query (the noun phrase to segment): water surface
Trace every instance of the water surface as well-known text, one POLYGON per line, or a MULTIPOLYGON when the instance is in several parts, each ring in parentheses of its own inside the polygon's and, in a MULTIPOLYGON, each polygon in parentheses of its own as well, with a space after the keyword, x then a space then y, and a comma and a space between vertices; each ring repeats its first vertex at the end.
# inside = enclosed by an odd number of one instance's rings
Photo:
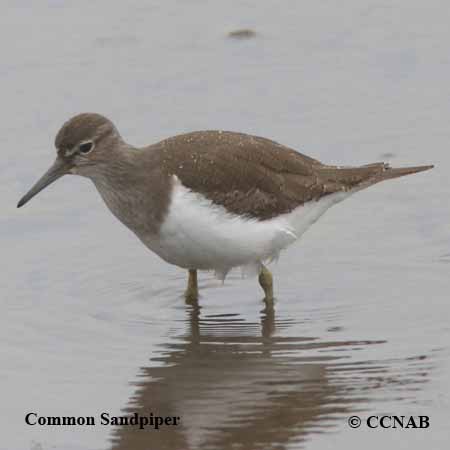
POLYGON ((3 2, 0 32, 2 103, 0 218, 1 259, 0 374, 0 448, 6 450, 192 449, 290 449, 367 448, 443 449, 448 447, 450 407, 449 325, 450 183, 446 175, 449 164, 450 72, 448 6, 438 1, 393 4, 381 1, 307 4, 293 1, 195 2, 83 2, 3 2), (185 272, 162 262, 111 216, 88 180, 67 176, 20 210, 14 208, 19 198, 54 159, 53 137, 64 120, 81 111, 97 111, 112 118, 127 141, 140 146, 178 133, 200 129, 230 129, 270 137, 328 163, 363 164, 385 159, 393 165, 436 164, 433 171, 381 184, 354 196, 331 210, 272 266, 277 298, 273 309, 265 308, 257 281, 232 273, 223 286, 208 273, 200 275, 202 298, 197 306, 184 305, 185 272), (124 427, 30 427, 24 423, 25 414, 98 416, 103 410, 113 415, 149 411, 181 417, 181 427, 139 431, 124 427), (429 430, 390 430, 350 429, 347 417, 357 414, 364 418, 374 414, 429 415, 431 425, 429 430), (238 30, 253 30, 238 38, 231 35, 238 30))

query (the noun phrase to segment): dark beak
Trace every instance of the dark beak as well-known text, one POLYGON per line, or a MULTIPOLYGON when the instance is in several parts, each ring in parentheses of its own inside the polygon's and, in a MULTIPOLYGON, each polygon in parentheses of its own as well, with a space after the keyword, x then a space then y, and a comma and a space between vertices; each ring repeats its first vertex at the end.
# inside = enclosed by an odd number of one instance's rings
POLYGON ((68 163, 59 157, 57 157, 54 163, 48 170, 35 184, 20 200, 17 205, 18 209, 19 208, 29 201, 29 200, 41 191, 46 187, 61 177, 69 172, 70 167, 68 163))

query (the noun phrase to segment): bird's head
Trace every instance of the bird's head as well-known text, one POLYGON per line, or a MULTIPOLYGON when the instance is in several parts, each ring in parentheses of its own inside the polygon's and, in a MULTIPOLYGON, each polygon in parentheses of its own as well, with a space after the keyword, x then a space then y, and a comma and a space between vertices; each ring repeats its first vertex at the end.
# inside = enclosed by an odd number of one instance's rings
POLYGON ((21 207, 46 187, 64 175, 69 174, 76 174, 88 177, 92 175, 111 160, 111 153, 117 145, 122 142, 120 135, 112 122, 102 115, 93 113, 83 113, 73 117, 64 124, 56 135, 55 144, 57 151, 57 157, 53 164, 48 170, 21 199, 17 206, 21 207))

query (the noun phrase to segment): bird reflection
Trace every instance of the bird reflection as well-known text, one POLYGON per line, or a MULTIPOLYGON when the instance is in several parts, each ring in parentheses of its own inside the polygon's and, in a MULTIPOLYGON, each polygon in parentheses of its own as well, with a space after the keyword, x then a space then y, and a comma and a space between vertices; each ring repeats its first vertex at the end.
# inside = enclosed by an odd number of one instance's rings
MULTIPOLYGON (((195 303, 186 307, 188 332, 174 343, 168 344, 157 361, 160 366, 143 368, 137 391, 123 414, 147 415, 151 412, 160 416, 179 416, 182 422, 178 427, 147 428, 140 430, 131 426, 117 427, 112 438, 112 449, 117 450, 143 450, 256 449, 285 449, 289 443, 305 441, 310 433, 324 432, 342 422, 356 404, 366 400, 371 387, 369 378, 357 379, 349 374, 348 360, 343 353, 345 349, 351 351, 358 347, 381 343, 385 341, 329 341, 308 337, 281 337, 279 332, 292 326, 291 320, 276 320, 273 306, 267 303, 259 323, 249 323, 235 314, 201 316, 200 306, 195 303), (341 366, 345 377, 338 377, 341 366), (355 385, 358 392, 354 396, 355 385)), ((376 370, 378 387, 382 386, 384 374, 390 370, 378 362, 373 368, 368 361, 359 371, 368 370, 372 376, 376 370)), ((394 377, 390 374, 387 382, 395 383, 394 377)))

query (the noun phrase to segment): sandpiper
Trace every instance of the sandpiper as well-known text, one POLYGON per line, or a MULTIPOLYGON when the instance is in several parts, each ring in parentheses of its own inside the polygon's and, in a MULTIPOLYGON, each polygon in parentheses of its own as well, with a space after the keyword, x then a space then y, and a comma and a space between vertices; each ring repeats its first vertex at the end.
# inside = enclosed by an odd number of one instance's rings
POLYGON ((77 174, 91 179, 111 212, 149 248, 167 262, 189 270, 186 300, 196 300, 198 296, 197 270, 213 270, 222 281, 231 268, 241 266, 244 273, 259 275, 259 282, 264 291, 266 300, 273 299, 272 275, 264 264, 278 257, 279 253, 299 238, 327 209, 358 191, 382 181, 431 169, 431 165, 414 167, 394 168, 382 162, 356 167, 344 167, 327 165, 271 140, 241 133, 225 131, 198 131, 172 137, 144 148, 135 148, 124 141, 113 123, 104 116, 94 113, 82 113, 68 120, 58 132, 55 141, 57 156, 55 162, 18 203, 19 208, 47 186, 65 174, 77 174))

